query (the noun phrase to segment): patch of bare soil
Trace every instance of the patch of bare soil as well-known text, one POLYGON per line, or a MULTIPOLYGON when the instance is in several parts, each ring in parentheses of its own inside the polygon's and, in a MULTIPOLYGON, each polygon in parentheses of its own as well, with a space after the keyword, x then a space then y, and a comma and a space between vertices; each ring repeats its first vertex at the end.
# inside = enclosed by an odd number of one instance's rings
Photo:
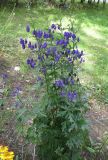
POLYGON ((102 102, 98 102, 96 99, 92 99, 92 101, 91 99, 89 103, 90 105, 90 109, 88 113, 87 114, 87 119, 88 119, 90 123, 89 128, 90 126, 90 134, 91 138, 95 141, 101 140, 104 135, 104 134, 108 133, 108 104, 104 104, 104 102, 102 105, 102 102))
MULTIPOLYGON (((30 101, 34 100, 35 101, 37 99, 38 95, 34 94, 34 90, 32 90, 30 89, 36 81, 36 77, 34 78, 32 74, 21 74, 20 69, 20 65, 19 67, 16 63, 16 66, 11 66, 11 64, 6 61, 6 58, 0 52, 0 145, 6 145, 8 146, 10 150, 14 151, 14 152, 17 157, 18 154, 18 160, 34 160, 32 159, 37 160, 37 159, 34 152, 35 146, 24 141, 24 140, 23 136, 19 135, 16 130, 16 115, 17 107, 21 107, 19 106, 21 105, 17 106, 17 104, 16 97, 11 95, 12 91, 18 87, 22 88, 21 89, 21 95, 20 95, 25 102, 28 96, 29 97, 30 97, 30 101), (7 77, 3 79, 3 74, 7 75, 7 77)), ((28 99, 29 102, 29 98, 28 99)))

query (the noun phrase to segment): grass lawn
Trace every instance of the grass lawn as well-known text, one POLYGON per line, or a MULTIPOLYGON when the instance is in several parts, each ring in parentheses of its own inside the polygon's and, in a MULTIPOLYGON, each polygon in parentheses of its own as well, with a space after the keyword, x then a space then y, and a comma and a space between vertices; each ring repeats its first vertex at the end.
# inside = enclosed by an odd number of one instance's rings
POLYGON ((22 50, 19 44, 19 38, 22 37, 26 37, 28 36, 25 30, 25 27, 28 23, 33 27, 45 29, 52 22, 58 22, 61 17, 63 25, 66 25, 70 23, 70 19, 74 22, 74 26, 77 31, 77 35, 79 35, 81 41, 80 44, 80 48, 84 50, 85 54, 85 62, 82 69, 82 79, 84 83, 91 91, 96 96, 101 100, 107 103, 108 101, 108 55, 107 57, 108 51, 108 20, 107 22, 108 14, 108 7, 105 8, 107 9, 97 8, 92 9, 88 8, 80 8, 65 10, 61 10, 49 7, 34 7, 29 10, 25 7, 21 7, 17 8, 12 8, 14 9, 5 8, 0 10, 0 62, 2 66, 0 66, 0 69, 3 65, 7 67, 8 65, 13 66, 15 66, 16 64, 20 65, 19 64, 23 66, 21 70, 25 71, 25 67, 21 64, 25 64, 25 59, 26 55, 22 50))

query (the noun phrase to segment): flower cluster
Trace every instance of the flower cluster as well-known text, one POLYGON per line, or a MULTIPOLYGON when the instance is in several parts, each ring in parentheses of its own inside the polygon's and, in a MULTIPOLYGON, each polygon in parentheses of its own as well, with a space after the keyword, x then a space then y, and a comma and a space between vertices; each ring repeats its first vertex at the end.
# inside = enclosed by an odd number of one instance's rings
POLYGON ((7 146, 0 146, 0 159, 3 160, 13 160, 14 156, 14 152, 11 152, 9 151, 7 146))
MULTIPOLYGON (((77 97, 77 93, 74 88, 70 87, 75 85, 75 81, 73 78, 73 76, 68 76, 64 74, 70 71, 68 70, 74 70, 73 69, 75 61, 82 62, 84 61, 83 56, 83 51, 79 51, 77 47, 77 43, 79 42, 79 37, 77 37, 75 33, 68 31, 63 32, 59 33, 62 34, 62 38, 60 39, 56 39, 58 38, 54 37, 56 30, 61 30, 60 26, 58 25, 52 24, 47 31, 46 31, 35 29, 32 32, 33 37, 36 39, 36 42, 34 43, 26 39, 20 39, 20 45, 21 43, 23 49, 25 49, 25 47, 29 48, 34 54, 31 55, 32 58, 28 58, 27 60, 27 64, 32 68, 34 68, 37 66, 39 67, 39 71, 45 76, 46 79, 47 74, 47 70, 48 72, 51 70, 55 76, 56 78, 56 74, 55 74, 56 70, 62 70, 61 65, 69 66, 71 67, 70 68, 69 67, 65 68, 62 77, 66 77, 61 79, 55 78, 54 82, 50 82, 52 83, 56 86, 57 90, 61 90, 62 89, 63 90, 59 92, 61 96, 65 96, 70 101, 74 101, 77 97), (65 90, 67 84, 71 89, 68 89, 66 92, 65 90), (57 68, 55 67, 58 66, 57 68), (52 67, 52 71, 51 69, 52 67)), ((31 30, 29 25, 27 25, 26 30, 28 33, 31 30)), ((41 79, 39 75, 38 81, 41 81, 41 79)))

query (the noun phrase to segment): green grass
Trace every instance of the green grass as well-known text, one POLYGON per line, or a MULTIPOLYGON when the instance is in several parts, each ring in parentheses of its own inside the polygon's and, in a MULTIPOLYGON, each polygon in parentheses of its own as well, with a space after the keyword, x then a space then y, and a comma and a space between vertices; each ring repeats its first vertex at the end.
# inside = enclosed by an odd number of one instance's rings
POLYGON ((88 87, 96 97, 105 102, 108 103, 108 47, 108 6, 106 6, 106 9, 98 8, 85 8, 81 7, 68 10, 60 10, 56 8, 46 7, 34 7, 29 10, 25 7, 24 6, 19 8, 9 9, 5 8, 0 10, 0 49, 2 52, 2 54, 5 58, 6 56, 5 61, 10 61, 13 65, 20 64, 24 64, 26 55, 22 50, 19 44, 19 38, 22 37, 26 37, 28 36, 25 30, 25 27, 28 23, 33 27, 45 29, 52 22, 58 22, 61 17, 63 25, 66 25, 70 23, 70 18, 73 22, 74 20, 74 25, 77 30, 77 33, 81 40, 80 45, 79 47, 84 50, 85 54, 85 64, 83 64, 82 77, 83 82, 84 80, 84 85, 88 87))

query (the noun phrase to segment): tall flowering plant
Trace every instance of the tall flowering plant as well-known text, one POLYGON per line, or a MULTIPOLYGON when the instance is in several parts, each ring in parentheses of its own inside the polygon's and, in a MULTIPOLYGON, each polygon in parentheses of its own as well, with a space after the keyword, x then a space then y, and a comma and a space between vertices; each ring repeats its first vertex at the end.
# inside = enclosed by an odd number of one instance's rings
MULTIPOLYGON (((32 32, 32 36, 34 37, 35 41, 32 42, 28 39, 20 39, 20 43, 23 49, 28 48, 30 49, 30 54, 26 61, 27 65, 38 73, 37 79, 37 83, 41 84, 41 88, 43 88, 38 105, 33 107, 35 115, 33 121, 33 123, 28 130, 27 138, 31 141, 37 144, 38 154, 41 160, 68 160, 72 159, 73 160, 77 160, 81 159, 81 153, 85 144, 86 126, 84 115, 86 108, 84 104, 82 92, 82 88, 79 80, 77 72, 80 65, 84 61, 83 57, 84 53, 78 49, 79 38, 71 31, 64 31, 61 25, 52 24, 47 31, 40 30, 34 29, 32 32), (35 108, 38 107, 38 110, 35 108)), ((31 33, 30 25, 27 24, 26 31, 31 33)))

